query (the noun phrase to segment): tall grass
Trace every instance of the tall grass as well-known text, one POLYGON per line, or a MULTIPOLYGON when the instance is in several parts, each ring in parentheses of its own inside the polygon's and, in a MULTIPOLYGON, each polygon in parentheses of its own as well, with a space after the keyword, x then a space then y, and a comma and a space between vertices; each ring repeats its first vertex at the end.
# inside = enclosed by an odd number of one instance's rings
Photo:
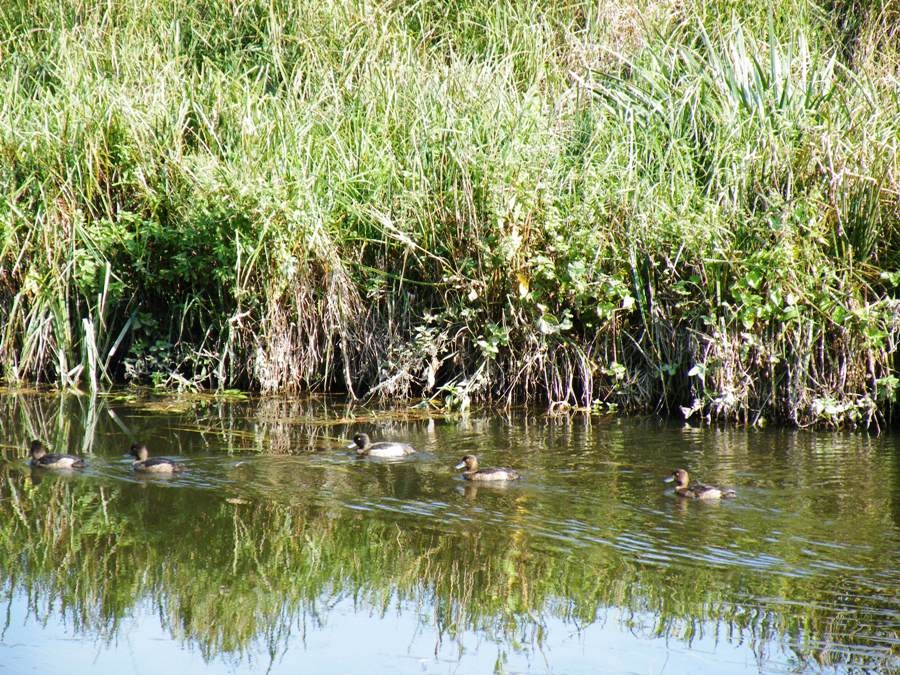
POLYGON ((5 3, 0 10, 0 192, 0 358, 8 380, 28 379, 95 388, 124 379, 190 387, 344 390, 355 396, 427 397, 456 408, 481 400, 660 410, 719 418, 841 425, 884 423, 897 392, 898 286, 900 279, 900 105, 896 10, 891 3, 838 3, 828 12, 801 0, 779 4, 629 2, 616 5, 465 1, 442 3, 137 2, 89 6, 57 0, 5 3))

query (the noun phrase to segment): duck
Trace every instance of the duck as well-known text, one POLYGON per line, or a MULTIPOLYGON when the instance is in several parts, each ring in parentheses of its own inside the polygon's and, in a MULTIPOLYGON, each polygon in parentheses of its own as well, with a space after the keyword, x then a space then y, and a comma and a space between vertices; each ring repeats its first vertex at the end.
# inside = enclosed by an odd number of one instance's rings
POLYGON ((676 469, 672 474, 665 478, 664 482, 675 482, 675 493, 679 496, 694 499, 708 499, 731 498, 736 496, 735 490, 730 488, 726 488, 698 483, 689 484, 689 475, 687 471, 683 469, 676 469))
POLYGON ((347 446, 348 450, 355 448, 358 456, 364 456, 388 458, 402 457, 416 452, 415 448, 409 444, 400 442, 380 442, 372 443, 368 435, 364 433, 358 433, 353 436, 352 443, 347 446))
POLYGON ((83 468, 86 464, 83 458, 74 455, 64 454, 49 454, 42 442, 38 440, 33 440, 30 447, 31 465, 34 467, 58 469, 83 468))
POLYGON ((165 458, 150 458, 148 447, 144 444, 133 444, 130 449, 130 453, 135 459, 132 466, 134 470, 138 472, 155 473, 175 473, 184 471, 185 467, 181 464, 165 458))
POLYGON ((520 479, 520 474, 513 469, 501 467, 478 469, 478 461, 475 455, 468 454, 464 456, 454 468, 457 470, 464 469, 462 476, 467 480, 478 481, 508 481, 520 479))

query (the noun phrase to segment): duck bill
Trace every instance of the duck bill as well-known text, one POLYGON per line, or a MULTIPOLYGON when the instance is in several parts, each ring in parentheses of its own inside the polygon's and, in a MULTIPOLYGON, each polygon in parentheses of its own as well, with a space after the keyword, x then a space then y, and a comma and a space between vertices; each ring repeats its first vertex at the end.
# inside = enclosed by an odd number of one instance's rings
POLYGON ((664 483, 671 483, 675 481, 675 477, 670 475, 670 476, 665 477, 663 480, 664 483))
POLYGON ((357 448, 357 444, 354 442, 352 442, 345 447, 348 449, 353 449, 357 448))
POLYGON ((465 461, 462 461, 455 465, 454 469, 458 470, 466 467, 466 465, 465 461))

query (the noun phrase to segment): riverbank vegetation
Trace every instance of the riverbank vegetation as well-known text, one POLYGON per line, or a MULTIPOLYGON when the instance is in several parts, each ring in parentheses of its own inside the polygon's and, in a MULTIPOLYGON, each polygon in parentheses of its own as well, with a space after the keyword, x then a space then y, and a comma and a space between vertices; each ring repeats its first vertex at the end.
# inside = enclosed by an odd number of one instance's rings
POLYGON ((5 379, 94 388, 123 381, 190 387, 345 391, 356 397, 423 398, 452 409, 487 400, 667 413, 748 423, 881 427, 890 420, 898 386, 900 323, 900 6, 889 0, 733 4, 724 0, 537 3, 475 0, 402 3, 173 0, 106 3, 13 0, 0 6, 0 357, 5 379))

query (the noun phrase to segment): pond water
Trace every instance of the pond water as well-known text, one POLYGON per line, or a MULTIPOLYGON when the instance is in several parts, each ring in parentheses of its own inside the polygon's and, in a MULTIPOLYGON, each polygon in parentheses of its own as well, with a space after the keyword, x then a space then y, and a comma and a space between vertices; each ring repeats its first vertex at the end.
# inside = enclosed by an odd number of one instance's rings
POLYGON ((898 436, 696 428, 661 421, 529 411, 444 417, 422 411, 349 406, 335 399, 158 397, 121 392, 97 399, 36 393, 0 395, 0 586, 5 607, 0 622, 0 671, 16 673, 85 672, 323 673, 608 672, 612 673, 885 672, 900 669, 900 445, 898 436), (719 503, 692 502, 676 497, 660 480, 679 466, 697 479, 736 487, 739 497, 719 503), (399 461, 356 458, 344 445, 356 431, 412 442, 421 452, 399 461), (29 439, 41 438, 57 451, 85 454, 89 468, 72 474, 31 470, 24 459, 29 439), (155 455, 180 458, 189 470, 170 479, 135 476, 125 452, 134 440, 146 442, 155 455), (451 469, 464 453, 477 453, 484 465, 514 466, 524 478, 507 486, 472 485, 451 469))

